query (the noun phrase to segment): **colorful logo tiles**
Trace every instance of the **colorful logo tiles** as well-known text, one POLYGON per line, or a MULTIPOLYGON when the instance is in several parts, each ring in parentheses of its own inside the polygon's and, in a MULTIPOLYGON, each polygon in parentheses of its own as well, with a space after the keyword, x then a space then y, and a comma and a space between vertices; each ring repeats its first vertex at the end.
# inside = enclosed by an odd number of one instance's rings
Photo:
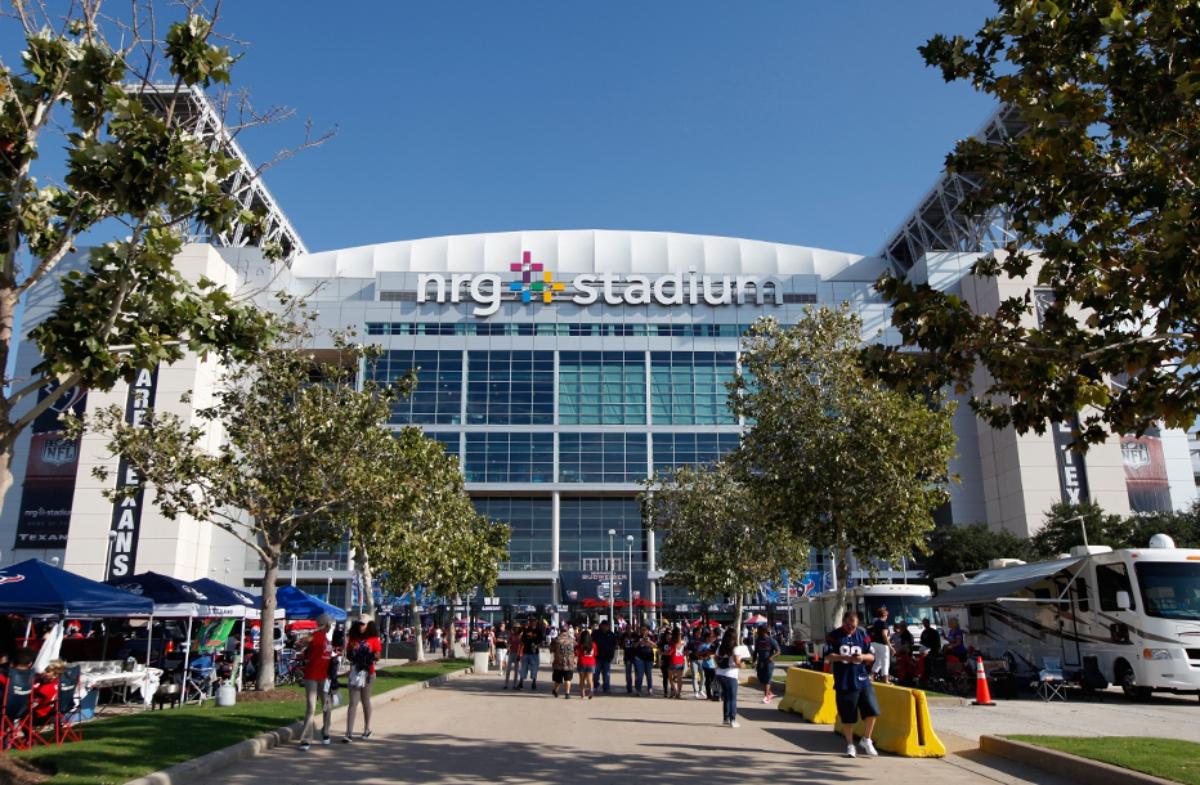
POLYGON ((510 282, 509 289, 520 294, 520 298, 523 303, 531 302, 535 293, 539 293, 543 303, 552 303, 554 292, 560 292, 564 290, 564 283, 553 281, 553 273, 545 271, 543 263, 532 263, 530 251, 524 251, 522 262, 510 264, 511 271, 521 273, 521 280, 510 282))

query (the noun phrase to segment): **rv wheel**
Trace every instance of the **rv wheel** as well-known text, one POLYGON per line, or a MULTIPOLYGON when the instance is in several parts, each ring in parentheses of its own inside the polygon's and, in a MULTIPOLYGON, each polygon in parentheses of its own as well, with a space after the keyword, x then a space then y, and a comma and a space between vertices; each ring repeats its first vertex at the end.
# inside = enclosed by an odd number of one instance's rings
POLYGON ((1151 689, 1137 686, 1133 670, 1129 664, 1123 660, 1119 660, 1116 666, 1115 681, 1122 689, 1126 697, 1136 700, 1146 700, 1151 696, 1151 689))

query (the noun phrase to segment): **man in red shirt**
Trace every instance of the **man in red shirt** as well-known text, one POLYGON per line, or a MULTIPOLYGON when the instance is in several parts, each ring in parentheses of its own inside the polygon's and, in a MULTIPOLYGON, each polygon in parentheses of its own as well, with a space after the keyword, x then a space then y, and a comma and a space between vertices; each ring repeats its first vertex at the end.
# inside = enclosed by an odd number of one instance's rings
POLYGON ((331 743, 330 728, 331 722, 332 702, 330 694, 330 678, 333 650, 329 635, 334 620, 327 614, 322 614, 317 621, 317 628, 311 638, 306 651, 306 660, 304 668, 304 681, 306 700, 306 711, 299 746, 301 750, 306 751, 310 748, 310 742, 315 726, 314 720, 317 700, 321 702, 323 717, 322 744, 327 745, 331 743))

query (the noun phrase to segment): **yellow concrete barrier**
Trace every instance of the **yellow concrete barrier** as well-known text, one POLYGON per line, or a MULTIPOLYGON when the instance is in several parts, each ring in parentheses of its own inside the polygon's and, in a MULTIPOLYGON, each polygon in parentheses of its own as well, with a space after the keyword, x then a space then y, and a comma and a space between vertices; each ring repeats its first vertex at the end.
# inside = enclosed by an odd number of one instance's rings
MULTIPOLYGON (((924 691, 876 683, 874 687, 882 715, 877 719, 873 734, 874 743, 880 749, 907 757, 945 757, 946 750, 933 728, 924 691)), ((855 724, 855 733, 860 736, 863 731, 863 722, 855 724)), ((834 729, 841 732, 842 724, 839 718, 834 729)))
POLYGON ((813 724, 833 724, 836 718, 836 706, 833 688, 833 680, 832 675, 799 667, 792 667, 788 670, 785 694, 779 705, 779 709, 799 714, 813 724))

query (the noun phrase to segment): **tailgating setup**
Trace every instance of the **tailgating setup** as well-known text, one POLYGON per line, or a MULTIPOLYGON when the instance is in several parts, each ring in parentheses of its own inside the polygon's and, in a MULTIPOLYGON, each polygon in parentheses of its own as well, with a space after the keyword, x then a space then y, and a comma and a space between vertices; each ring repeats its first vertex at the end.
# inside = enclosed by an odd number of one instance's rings
POLYGON ((1149 547, 1114 550, 1104 546, 1078 546, 1062 559, 1027 564, 1011 560, 970 576, 960 575, 939 579, 940 593, 923 604, 938 608, 944 617, 957 616, 970 644, 982 651, 1002 652, 1012 672, 1032 675, 1039 690, 1052 697, 1062 697, 1055 684, 1076 680, 1089 690, 1117 683, 1130 697, 1145 697, 1154 691, 1200 693, 1200 549, 1178 549, 1167 535, 1153 536, 1149 547))

